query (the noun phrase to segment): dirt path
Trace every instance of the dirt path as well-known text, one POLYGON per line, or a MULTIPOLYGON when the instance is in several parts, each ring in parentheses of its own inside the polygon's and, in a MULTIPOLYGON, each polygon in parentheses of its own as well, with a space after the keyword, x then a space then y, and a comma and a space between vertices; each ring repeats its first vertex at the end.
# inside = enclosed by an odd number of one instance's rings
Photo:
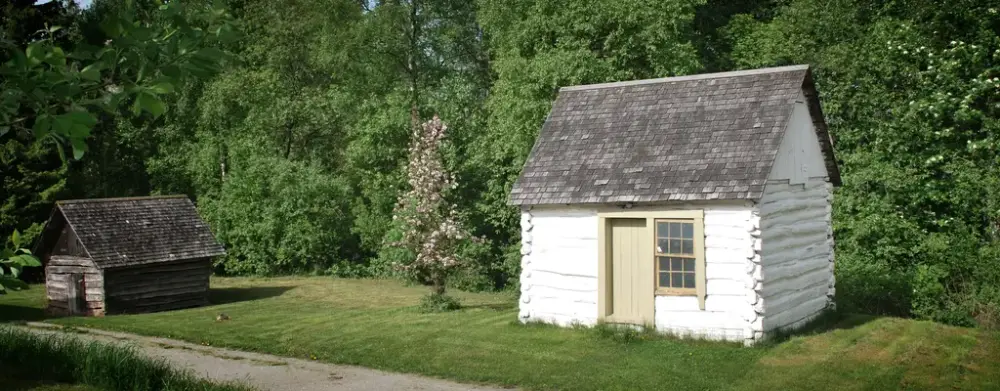
MULTIPOLYGON (((462 384, 414 375, 391 373, 362 367, 335 365, 303 360, 204 346, 175 340, 91 329, 79 329, 87 332, 74 335, 84 339, 110 343, 129 344, 137 347, 139 352, 153 358, 163 359, 175 367, 189 369, 208 379, 224 381, 244 381, 264 391, 331 391, 368 390, 500 390, 491 388, 462 384)), ((59 333, 58 326, 42 323, 28 323, 27 330, 39 333, 59 333)))

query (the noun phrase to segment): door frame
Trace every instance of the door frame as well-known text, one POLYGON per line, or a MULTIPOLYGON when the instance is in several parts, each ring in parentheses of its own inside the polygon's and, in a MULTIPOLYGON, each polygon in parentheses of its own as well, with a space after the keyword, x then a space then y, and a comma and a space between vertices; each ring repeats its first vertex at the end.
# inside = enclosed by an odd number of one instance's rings
MULTIPOLYGON (((655 232, 655 219, 695 219, 699 226, 704 217, 704 209, 671 209, 663 207, 640 207, 625 209, 609 207, 598 211, 598 320, 616 323, 628 323, 652 326, 655 325, 655 258, 654 254, 655 232), (640 256, 639 270, 646 270, 649 278, 641 278, 642 284, 640 291, 649 293, 641 296, 642 300, 639 304, 641 319, 611 319, 610 305, 613 301, 610 277, 613 264, 611 237, 611 222, 615 219, 646 219, 643 243, 648 243, 639 250, 640 256)), ((704 309, 704 284, 698 284, 699 305, 704 309)), ((704 279, 704 265, 698 262, 698 278, 704 279)))
POLYGON ((86 284, 85 275, 82 273, 72 273, 67 275, 67 308, 70 315, 82 315, 87 313, 86 284))

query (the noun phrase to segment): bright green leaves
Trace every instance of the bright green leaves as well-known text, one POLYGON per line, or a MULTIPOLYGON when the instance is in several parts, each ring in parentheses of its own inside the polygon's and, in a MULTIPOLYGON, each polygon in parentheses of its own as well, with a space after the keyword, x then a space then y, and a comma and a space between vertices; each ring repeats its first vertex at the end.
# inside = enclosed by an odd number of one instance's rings
POLYGON ((84 67, 80 72, 80 77, 85 80, 95 82, 99 81, 101 76, 100 69, 100 64, 91 64, 84 67))
POLYGON ((52 118, 47 114, 43 113, 36 117, 35 122, 32 128, 34 134, 36 139, 43 139, 48 135, 52 125, 52 118))
POLYGON ((150 91, 157 94, 168 94, 174 92, 174 88, 173 84, 168 81, 160 81, 157 82, 149 88, 150 91))
POLYGON ((7 289, 21 289, 27 286, 17 279, 20 275, 24 267, 39 267, 41 264, 38 259, 33 256, 30 251, 21 247, 27 244, 23 242, 23 238, 18 230, 14 230, 9 240, 0 251, 0 293, 5 293, 7 289), (6 274, 5 269, 9 271, 9 276, 6 274))
POLYGON ((138 94, 132 107, 132 112, 137 115, 141 113, 141 111, 145 111, 151 114, 155 117, 158 117, 163 114, 166 110, 164 103, 158 97, 151 93, 147 92, 142 92, 138 94))
MULTIPOLYGON (((190 77, 207 77, 218 71, 227 54, 217 47, 219 35, 232 33, 231 18, 224 9, 206 7, 185 9, 176 1, 162 6, 166 19, 137 20, 130 7, 108 14, 100 28, 110 39, 105 47, 92 47, 81 43, 70 57, 50 37, 31 41, 22 54, 14 50, 14 61, 0 65, 0 88, 5 99, 0 100, 0 125, 4 134, 12 130, 27 132, 39 142, 48 138, 72 146, 74 159, 82 158, 87 149, 86 141, 97 121, 92 113, 103 111, 113 115, 119 114, 118 104, 131 101, 134 116, 146 112, 155 119, 161 117, 167 109, 162 96, 174 93, 177 87, 190 77), (206 35, 205 28, 217 33, 206 35)), ((51 34, 59 29, 52 27, 46 30, 51 34)))

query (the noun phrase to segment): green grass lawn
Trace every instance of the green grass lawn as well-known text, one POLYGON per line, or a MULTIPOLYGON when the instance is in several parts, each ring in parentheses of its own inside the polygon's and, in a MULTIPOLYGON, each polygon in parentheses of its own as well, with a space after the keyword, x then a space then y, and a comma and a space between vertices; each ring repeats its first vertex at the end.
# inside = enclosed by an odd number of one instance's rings
MULTIPOLYGON (((462 381, 517 386, 533 389, 599 390, 769 390, 1000 389, 1000 334, 912 320, 850 316, 828 325, 825 330, 764 347, 746 348, 733 344, 654 338, 624 342, 619 338, 609 338, 596 331, 516 324, 516 300, 512 295, 457 293, 466 308, 453 313, 421 314, 416 307, 426 289, 388 281, 318 278, 213 278, 212 306, 164 313, 88 318, 65 318, 48 320, 57 324, 90 327, 177 338, 193 342, 331 362, 428 375, 462 381), (230 315, 231 321, 215 322, 220 311, 230 315)), ((0 319, 42 319, 43 289, 37 285, 30 290, 0 297, 0 319)))

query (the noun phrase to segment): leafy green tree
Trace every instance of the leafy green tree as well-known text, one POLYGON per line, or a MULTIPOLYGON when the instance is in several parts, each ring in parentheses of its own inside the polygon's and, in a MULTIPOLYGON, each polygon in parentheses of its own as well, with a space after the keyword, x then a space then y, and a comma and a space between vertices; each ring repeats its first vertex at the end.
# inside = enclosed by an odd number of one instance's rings
POLYGON ((496 269, 506 282, 516 283, 520 268, 518 210, 506 205, 511 187, 515 181, 560 86, 690 74, 700 69, 698 54, 690 39, 696 7, 704 2, 695 0, 648 1, 479 1, 479 20, 490 44, 491 69, 496 74, 486 106, 489 113, 487 130, 476 138, 466 169, 469 177, 478 178, 481 194, 473 205, 475 213, 473 220, 483 222, 479 230, 499 245, 496 269))
MULTIPOLYGON (((58 44, 55 35, 62 27, 49 25, 38 39, 32 40, 23 50, 18 47, 4 47, 4 57, 10 59, 0 66, 0 110, 0 137, 10 133, 22 138, 31 138, 35 144, 52 146, 65 161, 63 149, 67 143, 71 148, 73 158, 79 160, 87 150, 86 141, 98 120, 98 113, 118 114, 119 108, 128 107, 134 117, 145 113, 158 118, 166 109, 160 96, 172 93, 175 87, 191 75, 209 75, 217 69, 224 52, 210 45, 230 35, 228 12, 221 8, 207 8, 195 13, 208 27, 208 31, 193 25, 181 4, 169 3, 160 7, 163 18, 156 23, 133 19, 133 13, 126 12, 114 14, 103 21, 101 27, 109 38, 102 47, 79 45, 68 53, 58 44), (135 76, 119 79, 114 76, 125 74, 135 76)), ((25 260, 33 259, 27 251, 19 248, 23 243, 16 229, 9 240, 15 249, 4 252, 4 264, 14 269, 35 264, 25 260)), ((6 156, 5 164, 16 163, 15 156, 6 156)))
POLYGON ((996 291, 998 256, 997 223, 998 209, 996 144, 997 60, 997 8, 986 1, 966 1, 955 7, 933 7, 922 1, 877 2, 800 0, 779 6, 771 19, 748 15, 735 17, 728 28, 733 44, 732 60, 743 68, 794 63, 813 63, 827 120, 836 139, 845 184, 835 196, 834 215, 837 258, 838 300, 841 308, 851 311, 911 315, 957 324, 996 324, 1000 310, 1000 296, 996 291))
MULTIPOLYGON (((0 237, 7 239, 14 230, 19 230, 21 239, 25 243, 31 243, 41 229, 40 222, 48 216, 50 205, 54 198, 66 193, 67 166, 51 148, 35 143, 31 134, 8 132, 0 137, 0 210, 0 237)), ((57 1, 39 5, 30 0, 6 1, 0 8, 0 64, 9 62, 13 53, 10 49, 26 47, 31 41, 41 38, 49 38, 62 47, 71 47, 79 37, 76 25, 78 11, 72 2, 66 3, 57 1), (56 32, 49 31, 48 26, 65 26, 56 32)))

